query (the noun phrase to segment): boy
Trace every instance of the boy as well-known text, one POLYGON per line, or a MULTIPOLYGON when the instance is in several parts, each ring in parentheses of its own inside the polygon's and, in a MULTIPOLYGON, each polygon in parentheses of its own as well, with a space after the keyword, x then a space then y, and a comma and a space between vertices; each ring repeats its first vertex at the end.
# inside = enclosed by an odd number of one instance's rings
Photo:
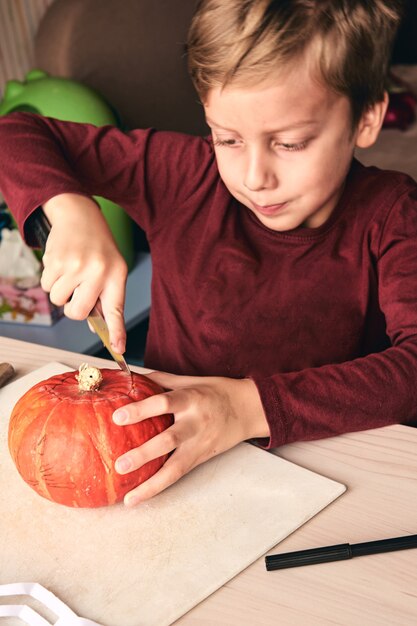
POLYGON ((116 469, 123 474, 162 454, 174 451, 162 470, 125 497, 131 506, 158 493, 198 464, 246 439, 254 439, 265 447, 401 422, 410 423, 417 418, 417 184, 405 175, 361 166, 353 157, 355 146, 368 147, 377 139, 387 106, 385 78, 399 13, 392 2, 381 0, 202 0, 191 26, 188 45, 190 70, 213 134, 211 140, 146 129, 125 134, 113 128, 96 128, 21 114, 2 119, 0 186, 30 244, 36 244, 30 229, 30 214, 41 205, 53 226, 46 247, 42 284, 55 304, 65 304, 66 315, 82 320, 99 299, 116 349, 123 351, 125 336, 122 316, 126 269, 92 195, 106 196, 121 205, 146 230, 153 259, 152 309, 144 364, 161 372, 150 375, 170 391, 116 411, 114 419, 117 424, 133 423, 155 414, 174 412, 174 426, 116 461, 116 469))

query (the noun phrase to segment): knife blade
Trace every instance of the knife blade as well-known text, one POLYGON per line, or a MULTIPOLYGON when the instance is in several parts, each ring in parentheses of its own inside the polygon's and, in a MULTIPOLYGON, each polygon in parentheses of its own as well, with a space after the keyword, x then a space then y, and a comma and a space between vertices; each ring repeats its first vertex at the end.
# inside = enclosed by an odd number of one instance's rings
MULTIPOLYGON (((108 325, 96 304, 86 319, 88 321, 120 369, 131 376, 131 372, 127 363, 123 355, 115 351, 111 346, 108 325)), ((28 228, 33 232, 39 245, 45 250, 46 243, 51 227, 50 223, 42 208, 38 208, 29 218, 28 228)))
POLYGON ((92 310, 87 318, 88 321, 110 354, 121 370, 125 372, 131 376, 131 372, 127 363, 123 355, 117 352, 111 347, 108 326, 106 322, 97 307, 95 306, 92 310))

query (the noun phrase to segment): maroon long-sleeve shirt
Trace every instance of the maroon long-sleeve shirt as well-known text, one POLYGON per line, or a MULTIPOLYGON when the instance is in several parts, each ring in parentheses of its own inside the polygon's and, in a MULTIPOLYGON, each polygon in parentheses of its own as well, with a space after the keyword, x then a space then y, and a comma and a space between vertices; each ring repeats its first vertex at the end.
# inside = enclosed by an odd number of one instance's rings
MULTIPOLYGON (((328 220, 318 228, 299 228, 284 232, 271 231, 229 193, 220 179, 210 139, 144 129, 125 134, 114 128, 65 123, 25 114, 16 114, 0 119, 0 187, 22 230, 30 213, 55 194, 67 192, 104 196, 120 204, 147 233, 153 261, 152 306, 145 361, 149 367, 182 374, 252 377, 257 384, 271 431, 271 440, 261 442, 272 447, 300 439, 306 440, 396 423, 417 423, 417 183, 403 174, 366 168, 354 160, 341 199, 328 220)), ((34 243, 30 232, 25 232, 28 242, 34 243)))

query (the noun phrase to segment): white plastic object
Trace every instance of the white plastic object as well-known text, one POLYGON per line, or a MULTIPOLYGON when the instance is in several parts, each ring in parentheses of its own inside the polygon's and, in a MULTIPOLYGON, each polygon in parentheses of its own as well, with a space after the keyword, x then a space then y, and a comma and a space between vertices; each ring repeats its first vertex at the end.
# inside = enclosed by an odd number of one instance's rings
POLYGON ((57 621, 51 623, 26 604, 0 604, 0 626, 2 623, 1 617, 17 617, 30 626, 103 626, 97 622, 77 616, 67 605, 51 592, 38 583, 12 583, 0 585, 0 597, 25 596, 29 596, 37 600, 43 604, 57 616, 57 621))

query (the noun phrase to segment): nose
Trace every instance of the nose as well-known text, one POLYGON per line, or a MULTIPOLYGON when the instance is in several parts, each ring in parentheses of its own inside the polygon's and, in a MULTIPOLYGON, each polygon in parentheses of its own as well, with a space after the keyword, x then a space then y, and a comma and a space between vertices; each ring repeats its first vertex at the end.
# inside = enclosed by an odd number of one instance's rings
POLYGON ((275 170, 271 162, 271 157, 266 150, 256 148, 248 152, 246 166, 243 183, 245 187, 250 191, 259 191, 263 189, 269 189, 275 187, 277 183, 277 179, 275 170))

